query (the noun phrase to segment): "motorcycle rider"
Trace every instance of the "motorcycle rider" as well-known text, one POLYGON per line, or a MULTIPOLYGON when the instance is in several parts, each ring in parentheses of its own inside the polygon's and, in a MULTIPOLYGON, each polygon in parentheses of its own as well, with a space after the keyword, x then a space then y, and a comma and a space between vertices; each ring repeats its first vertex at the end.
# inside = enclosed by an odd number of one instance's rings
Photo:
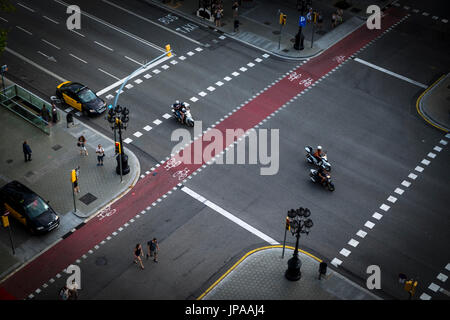
POLYGON ((182 104, 181 102, 180 108, 181 122, 184 123, 185 118, 185 114, 187 110, 188 106, 187 108, 184 101, 182 104))
POLYGON ((321 164, 322 160, 323 155, 324 157, 324 152, 322 151, 322 147, 319 145, 316 150, 313 154, 313 155, 321 164))
POLYGON ((176 100, 174 104, 172 106, 176 114, 179 119, 182 118, 180 110, 181 110, 181 105, 179 100, 176 100))
POLYGON ((321 166, 320 166, 317 172, 317 176, 321 179, 320 183, 322 184, 326 181, 327 177, 328 173, 329 174, 327 170, 326 170, 321 166))

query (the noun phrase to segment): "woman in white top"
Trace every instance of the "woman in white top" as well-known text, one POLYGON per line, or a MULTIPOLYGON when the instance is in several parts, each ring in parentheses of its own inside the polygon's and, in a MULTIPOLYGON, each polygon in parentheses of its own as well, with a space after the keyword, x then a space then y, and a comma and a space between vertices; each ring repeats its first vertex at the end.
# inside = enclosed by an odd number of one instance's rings
POLYGON ((96 151, 98 162, 97 166, 103 166, 103 160, 105 153, 104 155, 104 150, 100 144, 99 144, 96 150, 96 151))

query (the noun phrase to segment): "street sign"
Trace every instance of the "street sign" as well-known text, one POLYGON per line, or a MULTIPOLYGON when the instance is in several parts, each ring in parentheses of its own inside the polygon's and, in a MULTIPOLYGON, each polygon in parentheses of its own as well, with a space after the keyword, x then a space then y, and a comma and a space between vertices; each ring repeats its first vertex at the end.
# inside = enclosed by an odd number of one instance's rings
POLYGON ((304 27, 306 24, 306 18, 304 16, 300 16, 299 21, 299 27, 304 27))

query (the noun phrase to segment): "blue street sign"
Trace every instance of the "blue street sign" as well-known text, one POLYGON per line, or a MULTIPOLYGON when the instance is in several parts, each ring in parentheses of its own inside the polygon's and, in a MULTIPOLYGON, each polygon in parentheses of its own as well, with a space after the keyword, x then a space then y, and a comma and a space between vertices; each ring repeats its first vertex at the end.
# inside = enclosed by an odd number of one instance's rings
POLYGON ((300 16, 299 21, 299 25, 300 27, 304 27, 306 24, 306 18, 304 16, 300 16))

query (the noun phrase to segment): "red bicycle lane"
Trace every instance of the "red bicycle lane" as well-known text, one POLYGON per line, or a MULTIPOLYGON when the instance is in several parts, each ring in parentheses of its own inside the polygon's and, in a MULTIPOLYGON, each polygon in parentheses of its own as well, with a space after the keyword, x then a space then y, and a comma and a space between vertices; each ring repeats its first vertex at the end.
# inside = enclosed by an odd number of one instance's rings
MULTIPOLYGON (((353 32, 318 56, 310 60, 282 79, 222 121, 212 130, 208 131, 154 171, 138 182, 130 192, 112 204, 111 209, 116 213, 103 218, 95 217, 88 221, 84 226, 53 246, 6 279, 0 286, 0 300, 7 299, 25 299, 37 289, 43 290, 42 285, 55 276, 90 250, 139 213, 154 203, 169 191, 174 189, 185 179, 225 149, 227 145, 225 138, 227 129, 236 130, 240 129, 244 132, 254 127, 297 95, 349 58, 366 45, 406 17, 405 13, 395 8, 391 8, 385 12, 382 21, 382 28, 378 30, 370 30, 364 25, 353 32), (197 163, 185 163, 182 155, 190 154, 192 160, 198 152, 202 153, 215 137, 214 133, 219 131, 223 139, 217 148, 208 156, 197 163)), ((241 137, 235 136, 234 141, 241 137)))

